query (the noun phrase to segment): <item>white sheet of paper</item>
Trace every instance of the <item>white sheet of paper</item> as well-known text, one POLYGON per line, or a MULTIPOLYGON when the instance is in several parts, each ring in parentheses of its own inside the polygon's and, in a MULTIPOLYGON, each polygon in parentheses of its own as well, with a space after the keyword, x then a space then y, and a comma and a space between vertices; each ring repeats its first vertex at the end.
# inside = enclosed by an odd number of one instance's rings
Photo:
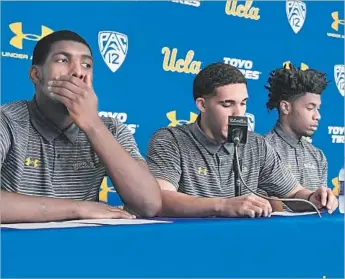
POLYGON ((296 216, 307 215, 318 214, 315 212, 287 212, 283 211, 285 212, 272 212, 271 216, 296 216))
POLYGON ((25 223, 5 224, 1 224, 1 227, 7 228, 20 229, 37 229, 56 228, 64 228, 83 227, 87 227, 98 226, 100 225, 92 224, 73 223, 67 222, 45 222, 43 223, 25 223))
POLYGON ((72 223, 76 223, 95 224, 116 225, 132 225, 145 224, 164 223, 173 223, 170 221, 148 220, 142 219, 86 219, 84 220, 74 220, 68 221, 66 222, 72 223))

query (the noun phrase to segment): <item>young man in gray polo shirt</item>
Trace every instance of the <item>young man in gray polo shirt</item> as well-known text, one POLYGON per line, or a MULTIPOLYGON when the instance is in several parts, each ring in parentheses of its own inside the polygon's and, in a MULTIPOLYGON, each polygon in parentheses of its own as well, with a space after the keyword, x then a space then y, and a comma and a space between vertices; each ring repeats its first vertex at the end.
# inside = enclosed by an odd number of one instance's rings
POLYGON ((279 118, 275 126, 265 137, 278 153, 284 164, 291 172, 300 184, 313 191, 322 186, 327 187, 327 178, 328 164, 324 153, 302 137, 311 137, 317 129, 321 116, 319 111, 321 103, 321 95, 326 88, 328 83, 324 74, 312 69, 302 70, 295 67, 289 64, 285 64, 283 68, 277 69, 271 72, 268 81, 269 85, 264 87, 269 90, 269 97, 266 105, 269 110, 278 109, 279 118))
MULTIPOLYGON (((248 97, 246 81, 242 73, 234 67, 223 63, 215 63, 206 67, 196 76, 193 86, 193 94, 196 105, 200 111, 200 115, 195 123, 173 127, 161 128, 153 135, 148 148, 147 161, 151 171, 158 181, 162 190, 163 203, 160 216, 194 217, 211 216, 250 217, 270 216, 272 209, 270 204, 267 200, 252 194, 242 186, 242 196, 234 197, 233 144, 227 143, 228 116, 244 116, 246 109, 246 105, 248 97)), ((242 155, 242 176, 248 187, 255 192, 261 189, 272 196, 304 199, 312 202, 319 208, 325 207, 331 212, 338 206, 337 200, 331 191, 324 187, 320 187, 314 192, 301 186, 281 161, 277 154, 262 136, 249 132, 247 144, 240 146, 239 150, 242 155)))
POLYGON ((97 108, 97 98, 92 86, 93 70, 93 62, 91 50, 87 42, 76 33, 64 30, 52 33, 40 40, 34 48, 30 78, 35 86, 35 95, 32 100, 14 102, 1 106, 0 139, 1 197, 1 219, 2 223, 25 222, 35 222, 74 219, 101 218, 134 218, 132 214, 118 208, 114 208, 98 202, 98 191, 104 176, 109 175, 124 203, 136 215, 151 217, 157 214, 161 207, 161 195, 159 187, 139 152, 133 137, 127 127, 112 118, 99 118, 97 108))

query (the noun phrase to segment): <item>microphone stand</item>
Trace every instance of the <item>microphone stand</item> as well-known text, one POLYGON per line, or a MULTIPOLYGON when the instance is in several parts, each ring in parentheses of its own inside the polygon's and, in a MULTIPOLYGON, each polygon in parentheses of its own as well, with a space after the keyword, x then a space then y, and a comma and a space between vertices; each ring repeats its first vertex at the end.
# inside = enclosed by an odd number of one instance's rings
MULTIPOLYGON (((241 188, 240 169, 238 169, 237 164, 236 158, 238 158, 237 154, 238 150, 239 140, 237 143, 235 140, 234 145, 234 157, 233 162, 235 177, 235 196, 241 196, 241 188)), ((240 167, 241 166, 241 162, 239 162, 240 167)))

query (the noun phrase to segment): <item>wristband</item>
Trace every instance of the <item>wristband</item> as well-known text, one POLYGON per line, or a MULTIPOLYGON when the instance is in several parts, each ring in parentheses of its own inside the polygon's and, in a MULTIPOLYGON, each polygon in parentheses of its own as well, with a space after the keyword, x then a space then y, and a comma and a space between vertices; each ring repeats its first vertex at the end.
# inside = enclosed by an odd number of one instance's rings
POLYGON ((315 193, 313 192, 308 196, 307 200, 310 201, 311 196, 315 193))

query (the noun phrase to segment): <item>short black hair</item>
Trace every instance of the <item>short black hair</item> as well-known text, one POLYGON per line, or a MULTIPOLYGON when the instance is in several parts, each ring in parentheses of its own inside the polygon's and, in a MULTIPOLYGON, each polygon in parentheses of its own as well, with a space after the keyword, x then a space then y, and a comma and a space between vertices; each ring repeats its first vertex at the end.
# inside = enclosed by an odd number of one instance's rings
POLYGON ((45 62, 48 56, 51 49, 51 46, 55 43, 61 41, 72 41, 81 43, 88 47, 91 53, 91 49, 85 39, 84 39, 78 34, 72 31, 68 30, 61 30, 52 33, 42 38, 42 39, 38 41, 35 47, 33 52, 32 65, 43 65, 45 62))
POLYGON ((235 84, 242 83, 247 84, 246 80, 242 72, 235 67, 225 63, 221 62, 217 62, 209 65, 200 71, 197 75, 194 80, 193 87, 193 94, 194 100, 200 97, 205 96, 209 97, 217 93, 215 88, 230 84, 235 84))
POLYGON ((297 69, 294 65, 290 64, 285 64, 283 68, 279 68, 271 72, 268 79, 269 86, 264 86, 269 92, 268 96, 269 98, 266 104, 267 110, 273 110, 275 107, 279 111, 280 102, 284 100, 291 102, 303 96, 307 93, 321 94, 326 88, 329 81, 326 80, 326 74, 318 71, 314 69, 309 69, 303 70, 300 68, 297 69))

